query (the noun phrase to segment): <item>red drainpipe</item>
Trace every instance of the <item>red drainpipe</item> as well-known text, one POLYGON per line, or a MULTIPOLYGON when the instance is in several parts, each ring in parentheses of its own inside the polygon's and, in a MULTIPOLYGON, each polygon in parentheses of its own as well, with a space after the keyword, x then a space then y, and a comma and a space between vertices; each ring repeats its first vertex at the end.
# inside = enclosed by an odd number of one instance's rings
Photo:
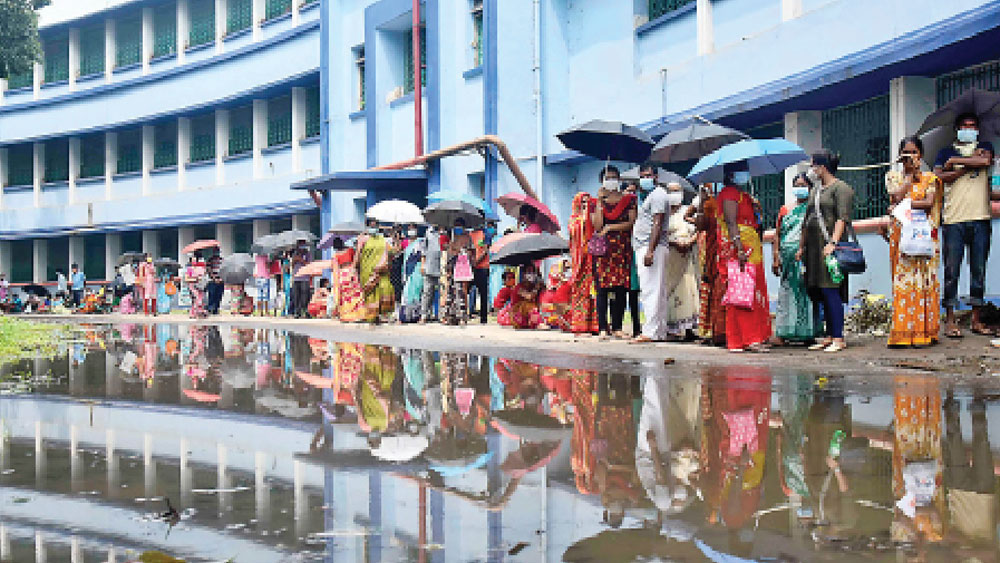
POLYGON ((412 15, 412 39, 413 43, 412 47, 414 64, 413 63, 414 97, 414 139, 415 157, 419 157, 423 155, 422 121, 422 89, 421 78, 423 67, 421 60, 420 29, 420 0, 413 0, 412 15))

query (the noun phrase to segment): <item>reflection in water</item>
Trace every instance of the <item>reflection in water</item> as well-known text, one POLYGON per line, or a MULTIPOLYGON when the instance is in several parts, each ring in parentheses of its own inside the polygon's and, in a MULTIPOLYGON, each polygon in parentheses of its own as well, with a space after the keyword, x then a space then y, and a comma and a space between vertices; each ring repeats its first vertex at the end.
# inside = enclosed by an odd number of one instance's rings
POLYGON ((120 325, 87 329, 58 356, 0 368, 38 373, 36 393, 6 396, 0 406, 0 560, 123 560, 149 548, 192 558, 246 561, 316 560, 521 560, 616 561, 658 557, 685 560, 940 560, 947 557, 997 559, 996 469, 988 433, 1000 421, 990 394, 947 387, 933 377, 899 375, 888 392, 860 395, 850 389, 850 380, 755 367, 724 367, 660 377, 554 368, 509 359, 333 342, 277 331, 202 327, 120 325))

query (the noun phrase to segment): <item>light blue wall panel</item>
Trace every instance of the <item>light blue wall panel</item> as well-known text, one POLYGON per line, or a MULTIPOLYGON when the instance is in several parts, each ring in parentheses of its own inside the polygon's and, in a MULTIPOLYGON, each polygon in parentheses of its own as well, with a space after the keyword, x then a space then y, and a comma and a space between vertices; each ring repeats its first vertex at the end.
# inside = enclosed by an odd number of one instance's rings
POLYGON ((104 200, 106 194, 104 177, 102 177, 95 180, 79 181, 76 188, 76 198, 79 203, 86 203, 104 200))

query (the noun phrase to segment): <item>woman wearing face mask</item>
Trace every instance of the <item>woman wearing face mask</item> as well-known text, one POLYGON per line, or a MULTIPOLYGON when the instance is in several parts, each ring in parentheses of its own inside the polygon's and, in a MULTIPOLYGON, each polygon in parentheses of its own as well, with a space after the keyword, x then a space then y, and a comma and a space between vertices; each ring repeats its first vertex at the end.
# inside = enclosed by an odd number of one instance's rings
POLYGON ((719 203, 711 184, 702 185, 699 201, 698 212, 696 219, 696 226, 698 230, 698 247, 701 266, 701 276, 699 288, 699 306, 698 335, 706 345, 725 346, 725 328, 726 312, 722 300, 725 290, 723 280, 719 273, 719 250, 718 227, 719 203))
POLYGON ((532 264, 528 264, 521 267, 521 281, 515 288, 511 306, 511 325, 517 329, 535 329, 541 324, 541 318, 539 312, 538 300, 542 285, 537 268, 532 264))
POLYGON ((403 241, 405 248, 402 256, 404 284, 398 314, 399 321, 406 323, 419 321, 421 301, 423 291, 424 279, 419 267, 422 256, 422 247, 417 241, 418 232, 415 227, 410 227, 407 231, 407 238, 403 241))
POLYGON ((908 198, 911 209, 926 212, 934 248, 932 256, 910 256, 899 251, 903 224, 893 215, 889 229, 889 253, 893 283, 893 317, 888 342, 889 347, 914 346, 926 346, 937 342, 940 328, 940 286, 938 278, 939 251, 937 234, 943 191, 939 180, 935 174, 921 171, 920 164, 923 153, 923 143, 918 137, 907 137, 901 141, 899 150, 903 171, 889 171, 886 176, 886 185, 893 208, 908 198))
POLYGON ((571 207, 572 211, 569 223, 569 242, 571 262, 571 301, 569 315, 570 331, 574 333, 593 334, 598 332, 594 279, 593 257, 588 251, 588 244, 594 232, 592 218, 594 207, 594 201, 591 195, 585 192, 580 192, 574 197, 571 207))
POLYGON ((762 247, 753 200, 749 194, 750 175, 745 162, 726 164, 724 171, 726 187, 721 191, 718 197, 722 212, 718 218, 718 239, 720 247, 719 274, 724 283, 728 284, 728 272, 731 262, 738 262, 739 268, 750 273, 754 280, 754 297, 750 308, 726 306, 726 345, 731 352, 766 352, 772 334, 766 280, 763 264, 762 247))
POLYGON ((381 233, 375 220, 369 219, 366 224, 366 233, 358 237, 356 259, 363 296, 364 306, 364 320, 371 323, 377 323, 382 321, 384 317, 392 314, 394 301, 394 291, 389 277, 390 255, 390 243, 381 233))
POLYGON ((809 195, 812 185, 805 173, 799 173, 792 181, 792 190, 796 204, 790 208, 784 205, 780 210, 775 230, 776 236, 772 244, 773 256, 773 272, 780 280, 780 286, 775 323, 775 336, 782 344, 789 341, 798 342, 806 342, 814 340, 817 336, 816 321, 817 316, 813 302, 809 297, 803 278, 801 266, 796 258, 800 243, 803 224, 809 203, 809 195))
POLYGON ((445 292, 447 296, 446 304, 442 313, 442 322, 446 324, 466 324, 468 316, 467 299, 469 282, 473 281, 473 276, 470 257, 473 249, 473 240, 465 228, 465 221, 460 218, 455 220, 451 239, 448 246, 448 270, 449 274, 445 287, 445 292))
POLYGON ((828 150, 824 149, 812 155, 812 163, 807 175, 814 186, 809 198, 799 250, 795 257, 803 264, 805 271, 805 282, 811 298, 822 306, 826 327, 826 336, 809 349, 815 351, 838 352, 847 348, 843 337, 844 305, 847 298, 847 280, 845 275, 840 282, 834 282, 826 258, 833 254, 837 243, 843 240, 852 219, 854 203, 854 190, 847 184, 835 176, 839 163, 839 157, 828 150))
POLYGON ((696 246, 696 226, 686 218, 691 214, 692 205, 683 205, 683 189, 680 184, 672 183, 667 186, 667 196, 671 211, 668 221, 667 232, 667 241, 670 247, 670 251, 667 257, 665 275, 668 307, 665 318, 668 333, 674 338, 682 340, 692 335, 697 325, 699 309, 698 254, 696 246))
POLYGON ((493 303, 493 307, 497 312, 497 322, 502 326, 512 326, 511 313, 511 309, 515 296, 517 283, 516 278, 516 273, 512 270, 507 270, 503 272, 503 286, 497 293, 493 303))
POLYGON ((607 237, 607 249, 604 255, 594 257, 594 267, 596 280, 598 321, 601 338, 609 338, 613 333, 616 338, 624 338, 622 331, 622 324, 627 295, 631 280, 631 264, 632 260, 631 231, 636 218, 636 199, 634 195, 622 193, 619 170, 613 166, 607 166, 601 170, 599 176, 602 186, 598 195, 598 203, 592 217, 595 235, 607 237), (615 296, 614 305, 611 312, 611 323, 609 327, 607 317, 609 296, 612 292, 615 296))

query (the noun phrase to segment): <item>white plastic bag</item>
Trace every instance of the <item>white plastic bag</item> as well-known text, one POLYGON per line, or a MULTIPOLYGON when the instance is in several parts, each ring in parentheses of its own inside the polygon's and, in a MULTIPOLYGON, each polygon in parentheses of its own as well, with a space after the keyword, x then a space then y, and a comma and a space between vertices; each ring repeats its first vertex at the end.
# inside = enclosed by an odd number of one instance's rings
POLYGON ((901 223, 900 252, 905 255, 913 257, 933 257, 935 252, 935 243, 932 237, 932 229, 926 211, 912 209, 911 200, 907 197, 894 209, 893 214, 901 223))

